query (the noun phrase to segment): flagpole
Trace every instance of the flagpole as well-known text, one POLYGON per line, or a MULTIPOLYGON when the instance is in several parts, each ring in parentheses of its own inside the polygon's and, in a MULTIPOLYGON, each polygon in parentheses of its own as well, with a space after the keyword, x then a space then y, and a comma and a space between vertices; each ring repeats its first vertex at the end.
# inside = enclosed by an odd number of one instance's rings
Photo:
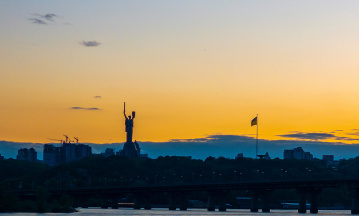
POLYGON ((257 128, 256 141, 256 160, 258 157, 258 113, 256 119, 257 117, 257 128))

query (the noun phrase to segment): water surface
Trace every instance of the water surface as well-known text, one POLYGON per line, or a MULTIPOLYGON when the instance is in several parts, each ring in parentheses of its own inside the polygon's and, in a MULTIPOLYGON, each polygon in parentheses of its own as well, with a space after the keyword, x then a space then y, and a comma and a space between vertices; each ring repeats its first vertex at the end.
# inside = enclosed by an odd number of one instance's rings
MULTIPOLYGON (((139 210, 134 210, 129 208, 113 209, 107 209, 93 208, 85 209, 79 208, 77 212, 68 214, 66 213, 47 213, 43 214, 35 213, 4 213, 0 215, 5 216, 42 216, 59 215, 76 216, 80 215, 87 216, 103 215, 108 216, 118 216, 122 215, 135 216, 163 216, 167 215, 174 216, 184 216, 188 215, 193 216, 226 216, 243 215, 270 216, 279 216, 306 215, 306 214, 300 214, 295 210, 272 210, 271 213, 260 213, 262 212, 254 213, 250 213, 249 210, 235 209, 230 209, 225 212, 219 212, 217 211, 213 212, 209 212, 205 209, 190 209, 186 211, 182 211, 178 210, 174 211, 170 211, 166 209, 139 210)), ((351 215, 350 210, 319 210, 319 213, 316 215, 324 216, 330 216, 351 215)), ((311 214, 307 211, 307 215, 314 215, 316 214, 311 214)))

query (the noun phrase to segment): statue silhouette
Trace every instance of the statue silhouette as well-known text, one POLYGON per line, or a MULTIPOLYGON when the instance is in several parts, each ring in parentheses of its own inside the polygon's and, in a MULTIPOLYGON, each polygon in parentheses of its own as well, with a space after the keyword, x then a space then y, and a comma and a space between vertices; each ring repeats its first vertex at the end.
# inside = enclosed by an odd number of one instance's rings
POLYGON ((120 156, 133 157, 140 157, 140 152, 141 150, 138 143, 135 141, 136 142, 132 142, 133 131, 134 123, 133 121, 135 117, 135 113, 133 110, 132 115, 126 116, 125 105, 125 102, 124 104, 124 108, 125 124, 126 128, 127 138, 126 142, 123 147, 123 150, 120 150, 119 153, 120 156))
POLYGON ((125 111, 125 105, 124 107, 124 115, 126 120, 125 121, 127 136, 126 142, 128 143, 132 143, 133 128, 134 126, 133 119, 135 118, 135 114, 134 110, 132 113, 132 117, 130 114, 127 118, 125 111))

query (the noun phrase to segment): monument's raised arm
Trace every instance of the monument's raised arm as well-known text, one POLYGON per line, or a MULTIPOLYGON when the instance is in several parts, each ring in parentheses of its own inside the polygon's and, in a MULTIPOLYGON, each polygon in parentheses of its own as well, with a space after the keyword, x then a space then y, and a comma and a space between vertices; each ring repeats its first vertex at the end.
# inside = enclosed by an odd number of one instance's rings
POLYGON ((128 119, 125 112, 125 101, 124 104, 124 112, 123 113, 126 119, 128 119))

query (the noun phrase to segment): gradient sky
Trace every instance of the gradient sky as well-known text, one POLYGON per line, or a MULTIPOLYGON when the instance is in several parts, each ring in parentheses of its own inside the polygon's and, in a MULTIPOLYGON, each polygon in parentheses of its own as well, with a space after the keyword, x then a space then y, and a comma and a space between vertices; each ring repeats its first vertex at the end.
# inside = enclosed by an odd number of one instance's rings
POLYGON ((132 111, 136 111, 134 139, 143 141, 164 142, 173 139, 194 139, 216 134, 254 136, 256 128, 250 126, 250 121, 259 114, 259 138, 270 140, 309 140, 355 144, 359 143, 359 112, 359 39, 359 1, 304 0, 300 1, 248 1, 166 1, 90 1, 30 1, 10 0, 0 2, 0 140, 44 143, 49 142, 48 138, 62 139, 64 134, 79 137, 81 142, 105 143, 122 142, 126 140, 122 102, 126 102, 128 114, 132 111))

